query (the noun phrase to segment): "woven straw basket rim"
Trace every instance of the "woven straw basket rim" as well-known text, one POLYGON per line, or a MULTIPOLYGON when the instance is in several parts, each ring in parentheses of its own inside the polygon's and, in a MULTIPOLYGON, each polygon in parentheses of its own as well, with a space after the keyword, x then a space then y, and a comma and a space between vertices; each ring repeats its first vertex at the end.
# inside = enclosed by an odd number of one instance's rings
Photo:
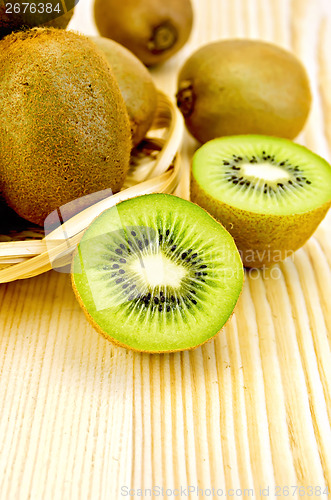
POLYGON ((148 150, 148 154, 137 151, 133 156, 132 160, 133 165, 129 172, 122 191, 106 198, 85 209, 46 235, 41 231, 25 231, 4 242, 0 242, 0 284, 39 275, 55 267, 59 268, 70 263, 72 254, 87 227, 101 212, 123 200, 137 196, 156 192, 163 193, 173 193, 178 185, 180 177, 180 164, 179 151, 182 141, 184 127, 182 117, 175 105, 166 95, 158 91, 158 106, 153 125, 144 142, 145 150, 148 150))

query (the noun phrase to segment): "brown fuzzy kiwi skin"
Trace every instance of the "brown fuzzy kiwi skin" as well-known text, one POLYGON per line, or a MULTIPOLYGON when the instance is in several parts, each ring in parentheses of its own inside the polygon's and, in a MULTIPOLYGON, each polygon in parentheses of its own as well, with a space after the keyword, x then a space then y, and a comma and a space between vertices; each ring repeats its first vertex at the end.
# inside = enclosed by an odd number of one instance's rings
POLYGON ((311 95, 308 77, 304 67, 294 55, 273 44, 255 40, 239 39, 230 39, 211 43, 197 50, 184 64, 178 75, 177 105, 183 113, 188 130, 199 142, 204 143, 214 138, 226 135, 260 134, 294 139, 302 129, 308 116, 311 104, 311 95))
POLYGON ((0 66, 1 70, 0 95, 0 190, 9 206, 22 217, 36 224, 42 224, 48 214, 71 201, 86 195, 109 188, 114 192, 119 191, 124 181, 129 165, 131 146, 130 124, 124 101, 110 67, 88 38, 69 31, 53 29, 35 28, 29 31, 13 33, 0 41, 0 66))
MULTIPOLYGON (((169 350, 140 350, 120 342, 114 338, 106 334, 93 318, 86 308, 76 287, 73 270, 75 258, 78 252, 78 245, 73 254, 71 265, 71 283, 74 294, 88 321, 94 329, 106 339, 118 347, 125 348, 132 351, 149 354, 159 354, 172 353, 184 351, 192 351, 205 344, 212 341, 216 336, 222 332, 229 322, 234 314, 240 298, 242 294, 245 278, 245 273, 243 273, 243 284, 238 298, 234 308, 226 322, 219 331, 203 342, 192 347, 169 350)), ((200 206, 201 209, 208 213, 209 216, 215 220, 218 224, 222 225, 219 220, 212 216, 205 208, 200 206)), ((222 227, 228 232, 225 226, 222 227)), ((142 196, 148 196, 147 194, 142 196)), ((93 220, 91 224, 93 224, 93 220)))
POLYGON ((274 264, 290 256, 309 239, 330 208, 331 202, 327 202, 312 211, 288 215, 271 215, 255 213, 230 206, 217 200, 211 196, 202 188, 191 173, 191 182, 190 186, 191 200, 202 207, 224 226, 232 235, 238 248, 245 267, 252 268, 260 268, 274 264))
MULTIPOLYGON (((26 29, 38 26, 41 27, 52 27, 61 29, 65 29, 68 25, 74 13, 74 8, 70 10, 61 16, 57 17, 46 22, 42 22, 42 17, 38 17, 35 13, 28 18, 23 14, 6 14, 6 2, 0 2, 0 39, 13 32, 14 31, 18 31, 22 29, 26 29)), ((59 3, 58 0, 47 0, 47 3, 51 3, 55 7, 59 3)))
POLYGON ((131 124, 132 140, 133 147, 137 146, 142 140, 151 126, 154 118, 157 106, 157 91, 152 77, 150 73, 140 60, 130 51, 120 44, 108 38, 100 37, 91 37, 91 39, 101 51, 107 60, 119 85, 123 97, 126 105, 131 124))
POLYGON ((129 49, 147 66, 158 64, 168 59, 183 47, 191 33, 193 21, 193 12, 191 0, 125 0, 121 2, 114 0, 94 0, 94 14, 96 25, 101 36, 113 39, 129 49))

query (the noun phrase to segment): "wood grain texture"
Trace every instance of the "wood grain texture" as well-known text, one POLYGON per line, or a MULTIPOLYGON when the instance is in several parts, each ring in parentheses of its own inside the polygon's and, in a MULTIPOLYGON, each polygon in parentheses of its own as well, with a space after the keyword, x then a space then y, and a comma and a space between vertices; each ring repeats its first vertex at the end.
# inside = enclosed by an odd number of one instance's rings
MULTIPOLYGON (((289 498, 330 498, 323 490, 331 487, 331 219, 329 215, 308 243, 290 259, 269 270, 246 273, 244 290, 231 321, 215 339, 194 351, 167 355, 142 355, 114 347, 89 326, 72 293, 68 275, 52 271, 37 277, 0 286, 0 500, 118 500, 132 487, 137 493, 128 498, 150 498, 149 494, 139 497, 138 488, 168 488, 222 488, 224 497, 230 488, 234 497, 261 498, 260 489, 269 487, 269 498, 276 498, 274 486, 289 487, 289 498), (296 485, 306 489, 294 491, 296 485)), ((177 71, 183 61, 196 47, 215 39, 242 36, 269 40, 292 50, 303 60, 312 83, 314 102, 308 123, 298 140, 329 160, 331 144, 330 57, 331 9, 328 1, 319 0, 195 0, 195 27, 189 44, 177 55, 161 67, 152 70, 157 85, 171 96, 175 93, 177 71)), ((188 199, 190 157, 198 144, 186 133, 182 151, 182 179, 176 193, 188 199)), ((90 0, 80 0, 70 27, 94 34, 90 0)))

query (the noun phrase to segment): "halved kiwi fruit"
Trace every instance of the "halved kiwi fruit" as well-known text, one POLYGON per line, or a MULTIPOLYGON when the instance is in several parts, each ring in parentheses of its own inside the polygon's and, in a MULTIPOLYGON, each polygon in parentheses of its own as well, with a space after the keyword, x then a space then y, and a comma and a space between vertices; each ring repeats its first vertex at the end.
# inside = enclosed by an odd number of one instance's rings
POLYGON ((327 162, 304 147, 286 139, 254 135, 217 138, 208 142, 198 149, 193 158, 191 181, 191 199, 204 208, 223 224, 233 236, 240 251, 246 267, 260 267, 282 260, 303 245, 306 240, 310 237, 326 214, 331 204, 331 167, 327 162))
POLYGON ((172 195, 151 194, 124 201, 101 214, 85 232, 73 259, 72 272, 72 283, 75 294, 88 319, 97 330, 114 343, 134 350, 148 352, 167 352, 194 348, 216 335, 231 315, 243 286, 243 266, 233 239, 229 233, 205 211, 195 204, 172 195))

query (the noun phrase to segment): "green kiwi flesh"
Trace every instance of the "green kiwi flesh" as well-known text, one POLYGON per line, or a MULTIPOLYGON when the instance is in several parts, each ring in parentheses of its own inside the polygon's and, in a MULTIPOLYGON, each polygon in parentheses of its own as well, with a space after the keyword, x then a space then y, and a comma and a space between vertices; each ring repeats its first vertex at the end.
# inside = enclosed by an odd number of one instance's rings
POLYGON ((4 0, 0 0, 0 39, 12 32, 39 26, 59 28, 66 28, 72 17, 74 12, 75 0, 67 0, 64 2, 57 0, 47 0, 48 6, 52 6, 51 10, 44 8, 43 12, 35 5, 37 11, 31 10, 29 6, 27 6, 28 2, 24 0, 17 0, 11 3, 4 0), (15 13, 14 9, 19 9, 19 12, 15 13), (10 10, 10 5, 14 6, 10 10), (58 14, 62 12, 62 16, 58 14))
POLYGON ((140 143, 152 125, 157 106, 157 91, 150 73, 140 60, 130 51, 118 43, 108 38, 100 37, 91 37, 92 40, 103 53, 111 67, 120 89, 126 105, 131 125, 132 139, 132 143, 134 147, 140 143))
POLYGON ((101 214, 86 230, 74 256, 72 267, 72 283, 75 294, 88 319, 94 327, 108 339, 117 344, 134 350, 146 352, 166 352, 191 349, 207 341, 219 332, 232 313, 243 286, 243 266, 233 239, 229 233, 205 211, 191 202, 167 194, 150 194, 124 201, 101 214))
POLYGON ((178 79, 177 102, 179 108, 182 112, 188 129, 195 138, 202 143, 217 137, 228 135, 257 134, 276 136, 292 139, 302 130, 310 110, 311 100, 310 86, 307 74, 301 62, 291 53, 275 45, 257 40, 237 39, 230 39, 211 43, 199 49, 187 59, 179 73, 178 79))
POLYGON ((193 20, 193 12, 191 0, 127 0, 120 2, 116 0, 94 0, 94 14, 96 25, 101 36, 113 39, 131 50, 142 62, 148 66, 163 62, 180 50, 187 41, 191 32, 193 20))
POLYGON ((69 31, 47 28, 36 28, 23 32, 12 33, 0 41, 0 191, 6 202, 22 217, 36 224, 43 224, 47 215, 73 200, 107 189, 117 192, 122 186, 129 166, 131 147, 131 137, 129 119, 120 90, 108 64, 90 39, 69 31))
POLYGON ((235 239, 246 267, 260 267, 280 261, 302 246, 313 233, 327 212, 331 204, 331 167, 326 161, 304 147, 286 139, 254 135, 217 138, 206 143, 197 150, 192 161, 191 186, 191 200, 203 207, 226 227, 235 239))

